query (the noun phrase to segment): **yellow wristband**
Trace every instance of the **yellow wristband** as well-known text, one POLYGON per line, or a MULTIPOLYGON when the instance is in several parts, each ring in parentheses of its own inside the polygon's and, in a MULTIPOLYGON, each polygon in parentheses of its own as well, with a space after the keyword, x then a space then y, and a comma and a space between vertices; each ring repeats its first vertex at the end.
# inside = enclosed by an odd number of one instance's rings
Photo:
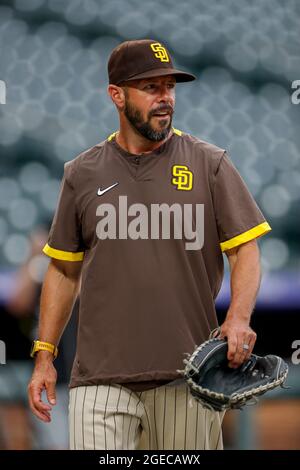
POLYGON ((56 358, 58 354, 58 348, 54 345, 50 343, 46 342, 38 341, 40 340, 35 340, 34 342, 33 340, 30 356, 33 357, 34 357, 36 353, 37 352, 41 350, 47 351, 53 354, 54 356, 54 358, 56 358))

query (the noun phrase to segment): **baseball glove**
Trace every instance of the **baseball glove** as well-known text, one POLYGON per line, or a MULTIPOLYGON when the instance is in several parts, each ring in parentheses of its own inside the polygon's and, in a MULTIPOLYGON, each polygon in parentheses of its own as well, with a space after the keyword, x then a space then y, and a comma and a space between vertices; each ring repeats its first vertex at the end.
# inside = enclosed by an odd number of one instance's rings
POLYGON ((181 373, 189 386, 191 394, 205 407, 213 410, 220 411, 227 409, 242 408, 244 405, 249 404, 250 400, 257 402, 256 397, 278 386, 283 386, 288 374, 288 366, 280 357, 273 355, 269 355, 262 357, 251 354, 250 359, 236 369, 228 367, 227 353, 228 349, 227 341, 223 339, 214 338, 205 342, 196 348, 192 355, 187 354, 188 359, 184 359, 185 369, 176 371, 181 373))

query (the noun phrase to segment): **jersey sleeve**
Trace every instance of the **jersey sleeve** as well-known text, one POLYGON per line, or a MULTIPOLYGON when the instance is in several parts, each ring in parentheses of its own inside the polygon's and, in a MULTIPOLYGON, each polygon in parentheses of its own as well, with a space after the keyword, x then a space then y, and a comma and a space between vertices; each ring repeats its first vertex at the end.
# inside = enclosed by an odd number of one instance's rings
POLYGON ((221 250, 225 251, 259 237, 270 231, 271 228, 248 189, 244 181, 225 151, 222 156, 216 172, 213 193, 216 220, 219 236, 221 250))
POLYGON ((84 256, 84 249, 81 234, 81 227, 76 208, 76 203, 75 192, 71 177, 72 173, 72 169, 69 163, 66 163, 64 169, 64 175, 61 184, 58 202, 50 230, 47 244, 43 247, 43 252, 50 257, 62 260, 71 261, 82 261, 84 256))

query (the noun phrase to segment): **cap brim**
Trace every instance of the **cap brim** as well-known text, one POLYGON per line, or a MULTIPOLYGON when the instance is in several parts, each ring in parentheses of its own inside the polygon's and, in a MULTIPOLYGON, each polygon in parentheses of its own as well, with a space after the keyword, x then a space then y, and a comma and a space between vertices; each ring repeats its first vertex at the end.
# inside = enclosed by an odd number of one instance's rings
POLYGON ((196 79, 196 78, 197 77, 192 74, 185 72, 172 68, 169 69, 165 68, 160 68, 162 69, 158 69, 150 70, 146 72, 139 74, 133 76, 123 81, 129 81, 139 79, 143 79, 155 77, 160 76, 172 75, 176 77, 176 82, 187 82, 192 81, 196 79))

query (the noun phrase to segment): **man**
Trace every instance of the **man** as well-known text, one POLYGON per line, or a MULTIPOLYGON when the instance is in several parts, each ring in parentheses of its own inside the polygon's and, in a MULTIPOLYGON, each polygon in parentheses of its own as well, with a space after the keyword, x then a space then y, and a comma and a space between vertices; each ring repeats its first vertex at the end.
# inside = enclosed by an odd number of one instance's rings
POLYGON ((175 83, 193 80, 193 75, 174 69, 169 53, 163 45, 152 40, 122 42, 111 54, 108 65, 109 83, 108 92, 119 113, 120 129, 103 142, 88 150, 66 164, 59 202, 44 252, 52 258, 43 285, 38 339, 46 344, 35 343, 36 364, 29 388, 29 400, 33 413, 46 423, 50 421, 51 405, 55 405, 55 388, 56 374, 52 361, 76 297, 81 276, 80 307, 77 349, 70 382, 70 449, 222 449, 221 423, 223 415, 203 409, 190 394, 177 370, 182 368, 184 353, 191 353, 196 345, 205 341, 217 324, 214 301, 220 289, 223 275, 223 250, 228 257, 231 273, 231 303, 220 333, 229 341, 228 361, 231 367, 238 367, 250 356, 257 336, 249 325, 260 281, 259 251, 255 239, 271 229, 224 150, 173 128, 172 120, 175 104, 175 83), (49 405, 41 401, 42 389, 47 391, 49 405))

